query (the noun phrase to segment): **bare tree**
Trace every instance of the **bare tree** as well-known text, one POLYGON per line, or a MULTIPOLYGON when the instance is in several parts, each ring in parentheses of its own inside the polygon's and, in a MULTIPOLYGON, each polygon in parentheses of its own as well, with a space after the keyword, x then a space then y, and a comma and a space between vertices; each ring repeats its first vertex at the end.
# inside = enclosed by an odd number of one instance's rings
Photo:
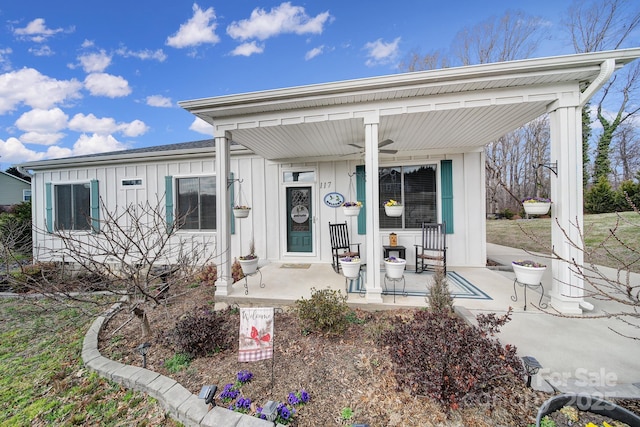
POLYGON ((402 70, 409 72, 429 70, 444 68, 449 67, 449 58, 442 50, 436 50, 426 54, 422 54, 417 51, 410 52, 405 59, 400 62, 399 67, 402 70))
POLYGON ((172 224, 167 224, 164 205, 161 200, 155 205, 148 203, 131 205, 108 210, 101 201, 101 219, 87 218, 91 232, 57 229, 50 233, 38 229, 49 242, 46 247, 36 248, 38 264, 23 267, 22 285, 46 296, 70 303, 77 301, 99 303, 94 297, 96 292, 128 297, 132 314, 141 321, 143 338, 152 332, 145 313, 145 306, 163 303, 177 283, 193 281, 205 265, 212 261, 215 251, 214 243, 189 235, 181 235, 178 231, 183 221, 179 218, 172 224))
POLYGON ((498 62, 528 58, 537 50, 541 41, 545 35, 543 22, 541 18, 530 16, 521 11, 508 11, 502 16, 489 18, 470 28, 464 28, 455 37, 452 50, 456 58, 464 65, 498 62))
POLYGON ((614 146, 616 149, 612 151, 612 155, 614 179, 616 189, 620 183, 624 181, 632 181, 637 171, 640 171, 640 136, 636 128, 628 122, 624 122, 618 129, 614 137, 614 146))

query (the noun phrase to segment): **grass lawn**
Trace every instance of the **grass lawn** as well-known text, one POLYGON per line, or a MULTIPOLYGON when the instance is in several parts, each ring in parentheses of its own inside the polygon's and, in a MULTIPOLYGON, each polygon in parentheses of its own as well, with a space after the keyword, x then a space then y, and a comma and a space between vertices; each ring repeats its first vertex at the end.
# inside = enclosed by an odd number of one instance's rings
POLYGON ((92 321, 104 307, 82 306, 85 312, 50 301, 27 301, 15 299, 0 299, 0 402, 0 426, 70 425, 131 426, 176 426, 180 424, 166 418, 164 411, 156 401, 142 393, 130 391, 87 371, 83 366, 80 355, 84 334, 92 321))
MULTIPOLYGON (((587 250, 585 254, 585 262, 616 268, 622 264, 614 259, 618 258, 629 264, 640 255, 640 215, 634 212, 625 212, 620 214, 613 213, 584 216, 584 243, 587 250), (615 230, 616 235, 627 247, 611 237, 611 230, 615 230), (629 249, 633 248, 635 253, 629 249), (599 245, 604 242, 603 246, 599 245)), ((547 218, 525 220, 487 220, 487 242, 542 253, 550 253, 551 241, 551 219, 547 218)), ((631 271, 640 273, 640 262, 635 262, 631 267, 631 271)))

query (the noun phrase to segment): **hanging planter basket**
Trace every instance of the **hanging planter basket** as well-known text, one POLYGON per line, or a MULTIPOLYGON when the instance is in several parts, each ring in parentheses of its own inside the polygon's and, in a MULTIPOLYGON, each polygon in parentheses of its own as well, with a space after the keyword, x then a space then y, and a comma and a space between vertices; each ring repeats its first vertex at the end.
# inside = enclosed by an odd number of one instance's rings
POLYGON ((390 217, 398 217, 402 216, 404 207, 403 205, 395 205, 391 206, 385 206, 385 214, 390 217))
POLYGON ((235 219, 236 218, 246 218, 248 217, 251 210, 251 208, 249 207, 235 207, 233 210, 235 219))
POLYGON ((359 215, 359 214, 361 207, 359 206, 343 206, 343 211, 344 215, 350 217, 359 215))

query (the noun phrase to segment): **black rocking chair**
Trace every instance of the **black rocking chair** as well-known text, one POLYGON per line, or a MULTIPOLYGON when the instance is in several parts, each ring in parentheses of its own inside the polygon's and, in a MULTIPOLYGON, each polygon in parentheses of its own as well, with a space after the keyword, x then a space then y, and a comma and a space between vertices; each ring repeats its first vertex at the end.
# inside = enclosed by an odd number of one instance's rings
POLYGON ((350 243, 349 235, 346 221, 342 223, 333 224, 329 223, 330 238, 332 251, 332 264, 333 268, 336 273, 340 273, 340 265, 339 258, 348 257, 360 256, 360 243, 350 243))

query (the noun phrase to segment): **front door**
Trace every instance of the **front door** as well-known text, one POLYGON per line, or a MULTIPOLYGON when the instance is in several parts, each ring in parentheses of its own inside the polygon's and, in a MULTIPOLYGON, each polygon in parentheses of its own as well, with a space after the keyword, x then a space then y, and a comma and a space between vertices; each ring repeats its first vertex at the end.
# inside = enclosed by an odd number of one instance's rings
POLYGON ((286 205, 287 227, 287 252, 312 252, 312 224, 313 220, 312 203, 312 187, 286 187, 286 205))

